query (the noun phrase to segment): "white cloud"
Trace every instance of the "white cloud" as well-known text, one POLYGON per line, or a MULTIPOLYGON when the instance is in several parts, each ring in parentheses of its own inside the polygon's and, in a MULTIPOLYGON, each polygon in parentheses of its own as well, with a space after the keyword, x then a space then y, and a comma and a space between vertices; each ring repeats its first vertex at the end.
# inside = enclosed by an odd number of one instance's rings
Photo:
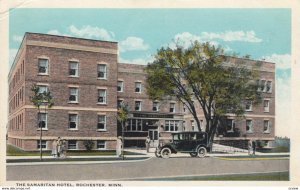
POLYGON ((87 38, 98 39, 110 41, 114 39, 114 33, 105 29, 97 27, 95 27, 88 25, 84 26, 80 28, 75 27, 77 26, 72 25, 68 28, 69 30, 71 35, 73 36, 87 38))
POLYGON ((272 62, 276 64, 276 69, 290 69, 291 67, 291 55, 289 54, 273 54, 270 56, 263 56, 262 59, 264 59, 266 61, 272 62))
POLYGON ((227 32, 214 33, 202 32, 200 36, 201 40, 206 41, 217 39, 224 41, 241 41, 248 42, 257 43, 262 41, 262 39, 256 37, 256 35, 254 31, 225 31, 227 32))
POLYGON ((123 52, 127 51, 142 50, 147 50, 149 49, 149 45, 144 43, 144 40, 140 38, 136 37, 127 37, 125 40, 121 41, 119 47, 120 47, 120 51, 123 52))
POLYGON ((10 65, 12 65, 16 55, 18 51, 18 49, 10 49, 9 52, 9 61, 10 65))
POLYGON ((57 30, 51 30, 47 32, 47 34, 56 35, 63 35, 57 30))
POLYGON ((23 36, 15 35, 13 37, 13 41, 18 42, 22 42, 23 38, 23 36))

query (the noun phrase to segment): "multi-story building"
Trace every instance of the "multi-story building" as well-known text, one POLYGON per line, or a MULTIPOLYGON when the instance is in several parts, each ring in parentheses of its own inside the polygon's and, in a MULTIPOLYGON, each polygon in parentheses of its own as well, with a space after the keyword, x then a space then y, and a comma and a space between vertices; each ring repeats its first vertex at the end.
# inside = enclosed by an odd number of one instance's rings
MULTIPOLYGON (((128 104, 131 110, 129 119, 125 128, 125 146, 145 146, 145 139, 149 135, 151 139, 151 145, 156 146, 159 139, 168 139, 171 132, 197 130, 193 118, 181 103, 172 98, 161 102, 150 100, 146 93, 145 84, 146 74, 144 70, 145 66, 139 65, 118 63, 118 43, 110 42, 32 33, 26 33, 8 76, 9 88, 9 116, 8 143, 25 150, 37 150, 42 146, 44 150, 51 149, 52 141, 58 137, 68 140, 68 149, 84 149, 83 140, 94 140, 96 149, 115 149, 116 138, 121 134, 120 126, 118 129, 117 116, 117 107, 122 101, 128 104), (34 84, 38 85, 41 92, 50 90, 54 100, 54 106, 50 109, 46 109, 42 106, 39 114, 29 99, 33 94, 31 88, 34 84), (40 146, 40 129, 44 137, 40 146)), ((251 102, 247 103, 245 119, 237 120, 234 116, 230 116, 226 123, 226 132, 218 135, 215 140, 237 141, 246 141, 250 139, 273 140, 275 132, 275 64, 266 62, 260 62, 262 66, 260 71, 261 75, 262 90, 264 94, 263 104, 258 106, 252 106, 251 102)), ((239 62, 251 65, 258 61, 228 57, 227 61, 232 63, 239 62)), ((201 127, 205 127, 205 119, 198 106, 201 127)))

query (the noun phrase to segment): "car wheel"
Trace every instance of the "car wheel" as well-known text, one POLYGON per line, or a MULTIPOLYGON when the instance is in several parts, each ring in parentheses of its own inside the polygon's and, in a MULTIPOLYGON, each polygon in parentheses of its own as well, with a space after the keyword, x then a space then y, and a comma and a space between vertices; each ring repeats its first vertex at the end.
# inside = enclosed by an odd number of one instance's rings
POLYGON ((204 158, 207 152, 206 148, 204 147, 199 147, 197 153, 199 158, 200 156, 202 158, 203 156, 204 158))
POLYGON ((197 156, 197 152, 192 152, 190 153, 191 157, 196 157, 197 156))
POLYGON ((163 148, 160 153, 162 158, 166 158, 165 159, 170 157, 171 153, 171 152, 170 148, 166 148, 168 147, 164 148, 163 148))

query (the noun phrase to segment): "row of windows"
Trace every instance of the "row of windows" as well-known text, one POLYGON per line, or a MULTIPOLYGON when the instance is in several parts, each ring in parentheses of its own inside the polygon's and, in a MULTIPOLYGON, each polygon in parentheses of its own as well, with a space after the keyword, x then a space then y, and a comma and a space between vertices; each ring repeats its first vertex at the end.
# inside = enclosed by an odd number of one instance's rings
MULTIPOLYGON (((235 125, 235 121, 232 119, 228 119, 226 123, 226 128, 227 132, 234 132, 235 125)), ((266 133, 270 133, 270 130, 271 124, 269 120, 264 120, 263 123, 263 132, 266 133)), ((253 133, 253 120, 246 120, 246 132, 249 133, 253 133)))
MULTIPOLYGON (((68 140, 67 143, 67 149, 70 150, 77 150, 78 148, 78 141, 76 140, 68 140)), ((103 150, 106 149, 106 141, 102 140, 97 140, 96 144, 96 148, 99 149, 103 150)), ((46 149, 46 150, 48 149, 47 145, 47 141, 46 140, 42 140, 40 145, 40 140, 37 140, 37 149, 40 149, 42 146, 42 149, 46 149)))
MULTIPOLYGON (((38 74, 41 75, 49 75, 50 71, 49 70, 49 61, 48 59, 40 58, 38 60, 38 74)), ((80 73, 79 68, 79 62, 75 61, 69 61, 69 72, 68 72, 70 77, 79 77, 80 73)), ((107 65, 105 64, 97 64, 97 78, 100 79, 107 79, 107 65)))
MULTIPOLYGON (((269 110, 270 106, 270 100, 265 99, 264 101, 263 99, 263 106, 264 112, 269 112, 270 108, 269 110)), ((246 101, 245 106, 245 111, 253 111, 252 101, 246 101)))
POLYGON ((19 114, 15 117, 9 121, 9 128, 10 132, 12 129, 13 131, 18 130, 23 130, 23 123, 24 119, 23 114, 22 112, 21 114, 19 114))
POLYGON ((25 62, 24 64, 24 59, 23 62, 21 64, 20 68, 18 68, 16 73, 14 75, 11 82, 10 81, 9 88, 9 93, 11 93, 12 89, 16 86, 21 79, 21 75, 24 75, 24 70, 25 72, 24 68, 25 70, 24 66, 25 62))
POLYGON ((10 101, 9 104, 9 113, 10 113, 14 110, 19 107, 24 100, 24 87, 23 87, 18 90, 18 91, 13 97, 10 101))
MULTIPOLYGON (((135 85, 134 92, 138 93, 142 93, 142 83, 140 82, 135 82, 135 85)), ((117 84, 117 91, 120 92, 124 92, 124 82, 122 81, 118 81, 117 84)))
POLYGON ((256 89, 260 92, 272 93, 272 81, 262 80, 257 80, 258 89, 256 89))
MULTIPOLYGON (((68 117, 69 118, 68 127, 69 130, 78 130, 79 126, 79 115, 77 114, 69 114, 68 117)), ((46 130, 48 129, 48 113, 40 113, 38 114, 39 128, 43 128, 41 129, 46 130)), ((106 117, 105 115, 98 115, 97 118, 97 124, 96 129, 99 131, 105 131, 107 130, 106 117)))

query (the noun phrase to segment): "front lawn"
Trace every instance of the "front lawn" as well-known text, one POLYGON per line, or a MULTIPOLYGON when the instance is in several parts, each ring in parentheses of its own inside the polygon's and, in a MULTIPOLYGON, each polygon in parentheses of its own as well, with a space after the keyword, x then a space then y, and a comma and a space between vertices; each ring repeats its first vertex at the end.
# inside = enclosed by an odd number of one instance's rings
MULTIPOLYGON (((90 151, 82 150, 69 150, 71 151, 67 151, 67 155, 70 156, 115 156, 116 154, 117 153, 113 150, 94 150, 90 151)), ((9 156, 39 156, 41 152, 37 151, 25 151, 11 145, 7 145, 6 155, 9 156)), ((132 152, 124 151, 124 155, 144 155, 142 154, 132 152)), ((51 156, 51 151, 47 150, 48 151, 43 151, 43 156, 51 156)))

